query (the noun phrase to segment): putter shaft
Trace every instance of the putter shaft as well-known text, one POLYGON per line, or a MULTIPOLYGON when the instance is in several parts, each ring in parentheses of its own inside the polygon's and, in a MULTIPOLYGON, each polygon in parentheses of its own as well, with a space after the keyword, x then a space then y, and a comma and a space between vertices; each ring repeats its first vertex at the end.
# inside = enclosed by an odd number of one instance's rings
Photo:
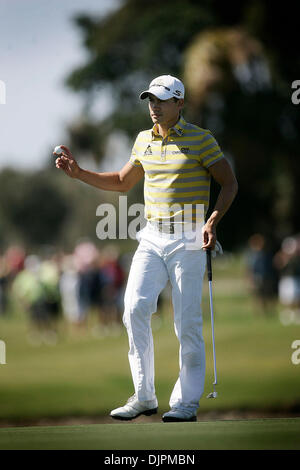
POLYGON ((214 369, 214 381, 213 385, 217 385, 217 378, 216 359, 215 344, 214 325, 214 316, 213 309, 212 290, 212 281, 209 281, 209 288, 210 306, 211 318, 212 338, 213 353, 214 369))
POLYGON ((214 324, 213 302, 212 289, 212 275, 211 254, 211 249, 207 250, 207 272, 209 284, 209 289, 210 307, 211 319, 212 337, 213 355, 214 369, 214 373, 213 392, 208 395, 207 398, 216 398, 217 396, 217 392, 215 391, 215 387, 217 384, 217 377, 216 358, 215 345, 214 324))

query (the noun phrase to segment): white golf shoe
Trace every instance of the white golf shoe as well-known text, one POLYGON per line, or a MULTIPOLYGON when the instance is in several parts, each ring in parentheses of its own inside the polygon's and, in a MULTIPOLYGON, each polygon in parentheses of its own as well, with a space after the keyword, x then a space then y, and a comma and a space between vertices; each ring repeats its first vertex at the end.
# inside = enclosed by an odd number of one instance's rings
POLYGON ((131 420, 136 418, 141 415, 149 416, 157 413, 158 408, 158 404, 157 399, 146 401, 139 401, 134 394, 133 396, 129 398, 126 404, 122 407, 117 408, 111 411, 110 416, 115 419, 122 420, 131 420))
POLYGON ((197 421, 197 417, 195 411, 192 411, 184 409, 177 408, 173 408, 168 412, 164 413, 162 417, 163 422, 193 422, 197 421))

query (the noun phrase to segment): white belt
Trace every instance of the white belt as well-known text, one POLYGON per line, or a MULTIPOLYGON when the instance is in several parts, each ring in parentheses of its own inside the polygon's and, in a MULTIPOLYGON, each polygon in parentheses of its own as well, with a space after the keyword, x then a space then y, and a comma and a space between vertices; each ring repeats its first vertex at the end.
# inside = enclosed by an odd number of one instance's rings
POLYGON ((158 232, 169 234, 174 234, 175 232, 175 225, 176 223, 172 221, 168 222, 156 221, 148 221, 148 222, 153 229, 160 231, 158 232))
POLYGON ((168 234, 172 234, 172 235, 177 233, 182 235, 187 231, 188 233, 192 232, 196 230, 196 224, 185 224, 181 222, 168 221, 151 221, 151 220, 147 222, 150 226, 150 227, 162 233, 168 234))

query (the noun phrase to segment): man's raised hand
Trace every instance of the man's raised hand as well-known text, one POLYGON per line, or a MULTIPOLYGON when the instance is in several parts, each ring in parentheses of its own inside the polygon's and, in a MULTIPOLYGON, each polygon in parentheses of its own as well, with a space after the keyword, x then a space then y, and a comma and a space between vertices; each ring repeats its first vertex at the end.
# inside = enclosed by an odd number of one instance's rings
MULTIPOLYGON (((80 168, 77 163, 70 150, 66 146, 62 145, 60 145, 60 147, 63 151, 60 155, 55 161, 56 168, 63 170, 69 177, 73 178, 77 178, 80 170, 80 168)), ((55 156, 57 155, 54 151, 53 153, 55 156)))

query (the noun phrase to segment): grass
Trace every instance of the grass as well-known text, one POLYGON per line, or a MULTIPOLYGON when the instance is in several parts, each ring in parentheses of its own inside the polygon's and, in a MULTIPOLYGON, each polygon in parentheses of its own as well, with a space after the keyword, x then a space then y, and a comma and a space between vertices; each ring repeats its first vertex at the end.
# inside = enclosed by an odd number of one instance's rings
MULTIPOLYGON (((68 329, 63 329, 58 344, 54 346, 44 344, 38 347, 31 346, 27 340, 28 326, 25 314, 19 311, 8 317, 0 317, 0 338, 6 342, 6 365, 0 365, 0 423, 9 422, 19 424, 27 420, 36 420, 48 418, 104 416, 113 408, 124 402, 133 391, 127 357, 128 341, 124 328, 118 336, 93 336, 91 327, 87 332, 70 333, 68 329)), ((201 399, 199 413, 213 411, 240 410, 259 410, 300 411, 300 366, 291 363, 291 344, 296 339, 300 339, 300 326, 295 324, 284 326, 279 322, 277 309, 267 318, 257 313, 245 279, 243 264, 239 258, 226 259, 214 263, 214 293, 215 327, 219 395, 217 400, 201 399)), ((157 315, 153 318, 156 367, 156 388, 160 412, 167 410, 169 397, 178 373, 178 344, 173 329, 171 313, 168 302, 161 317, 157 315)), ((203 305, 204 325, 207 359, 207 371, 204 397, 212 391, 213 369, 210 320, 207 283, 205 283, 203 305)), ((95 323, 95 318, 91 317, 90 327, 95 323)))
MULTIPOLYGON (((0 318, 0 339, 6 342, 6 365, 0 365, 0 425, 0 449, 49 449, 152 450, 276 449, 300 449, 300 418, 296 417, 300 409, 300 365, 291 364, 292 342, 300 337, 300 324, 282 325, 279 320, 277 304, 270 316, 260 315, 250 294, 241 258, 222 258, 214 263, 214 300, 216 345, 218 378, 218 399, 209 401, 204 398, 212 389, 213 368, 210 319, 207 282, 204 287, 203 310, 207 360, 207 372, 204 396, 201 400, 197 423, 163 423, 139 418, 135 422, 103 424, 103 416, 107 416, 110 410, 124 402, 133 391, 127 358, 128 342, 124 328, 118 335, 98 336, 93 334, 96 318, 91 316, 88 330, 73 333, 62 323, 59 343, 54 346, 49 345, 33 346, 27 342, 28 324, 24 311, 14 311, 12 315, 0 318), (270 412, 294 412, 295 418, 206 420, 205 416, 224 412, 237 411, 260 412, 262 417, 270 412), (74 416, 82 425, 56 425, 55 420, 64 419, 74 416), (55 426, 23 426, 27 422, 36 422, 54 420, 55 426), (88 417, 97 423, 97 416, 102 424, 83 424, 88 417)), ((178 373, 178 344, 173 329, 171 310, 167 301, 161 313, 153 318, 156 371, 156 386, 160 414, 167 410, 169 397, 178 373)))
POLYGON ((293 450, 300 449, 300 418, 293 419, 272 419, 223 421, 188 423, 180 423, 144 424, 132 423, 71 426, 33 427, 0 429, 0 449, 11 450, 62 450, 86 450, 90 449, 101 450, 150 450, 174 449, 187 450, 212 450, 216 449, 225 450, 246 450, 250 449, 265 450, 293 450))

